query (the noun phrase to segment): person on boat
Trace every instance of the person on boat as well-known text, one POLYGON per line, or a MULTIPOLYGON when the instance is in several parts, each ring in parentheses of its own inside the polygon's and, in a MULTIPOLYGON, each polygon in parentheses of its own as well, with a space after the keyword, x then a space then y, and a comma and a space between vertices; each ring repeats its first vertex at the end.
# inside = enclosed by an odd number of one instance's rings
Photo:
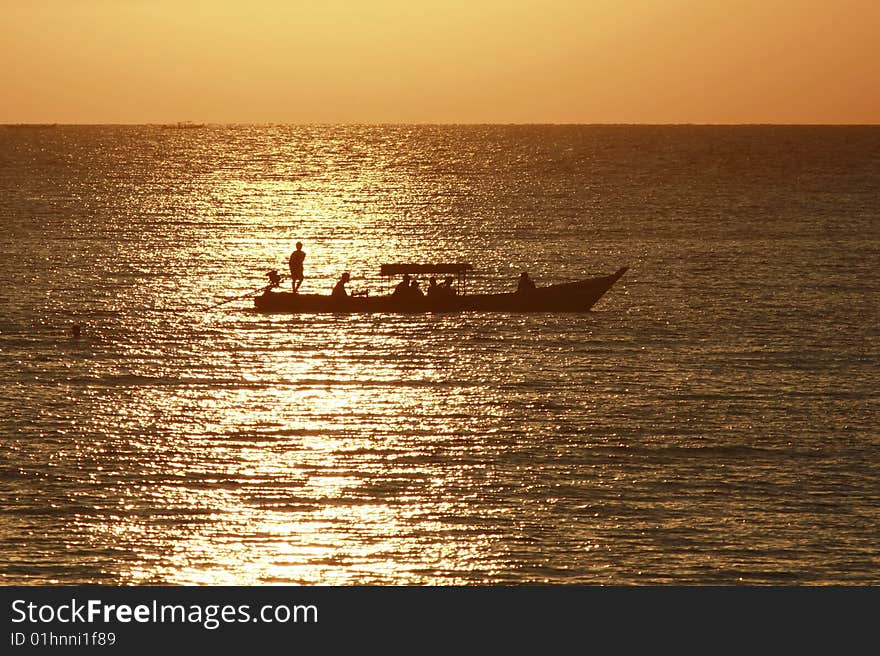
POLYGON ((349 294, 345 287, 345 286, 350 280, 350 276, 349 272, 344 272, 332 290, 331 297, 335 299, 343 299, 348 298, 349 294))
POLYGON ((413 279, 410 285, 408 293, 409 297, 414 298, 421 298, 425 296, 421 289, 418 280, 413 279))
POLYGON ((522 272, 519 278, 517 288, 517 293, 527 293, 535 289, 535 285, 527 272, 522 272))
POLYGON ((303 265, 305 257, 305 253, 302 249, 302 243, 298 241, 295 245, 295 249, 291 254, 289 260, 289 266, 291 274, 293 292, 297 293, 299 288, 302 283, 304 278, 303 265))
POLYGON ((281 281, 281 277, 275 269, 267 271, 267 276, 269 280, 269 284, 265 285, 261 290, 255 290, 258 291, 262 291, 263 296, 267 296, 271 293, 273 289, 279 286, 281 281))
POLYGON ((442 283, 438 284, 437 288, 436 295, 441 297, 452 296, 456 294, 455 288, 453 286, 453 278, 450 276, 446 277, 442 283))
POLYGON ((430 277, 428 287, 426 291, 426 296, 433 298, 437 296, 439 288, 437 281, 435 277, 430 277))
POLYGON ((394 296, 406 296, 409 294, 411 285, 410 278, 409 274, 404 274, 402 280, 396 285, 392 294, 394 296))

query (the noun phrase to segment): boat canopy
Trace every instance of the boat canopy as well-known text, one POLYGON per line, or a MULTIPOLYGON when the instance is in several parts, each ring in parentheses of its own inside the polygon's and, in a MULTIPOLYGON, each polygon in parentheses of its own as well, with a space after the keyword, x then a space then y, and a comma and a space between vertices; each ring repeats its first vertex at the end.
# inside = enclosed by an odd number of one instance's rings
POLYGON ((407 274, 455 274, 460 276, 473 269, 472 265, 468 263, 444 263, 436 264, 398 263, 381 265, 380 274, 384 276, 391 276, 407 274))

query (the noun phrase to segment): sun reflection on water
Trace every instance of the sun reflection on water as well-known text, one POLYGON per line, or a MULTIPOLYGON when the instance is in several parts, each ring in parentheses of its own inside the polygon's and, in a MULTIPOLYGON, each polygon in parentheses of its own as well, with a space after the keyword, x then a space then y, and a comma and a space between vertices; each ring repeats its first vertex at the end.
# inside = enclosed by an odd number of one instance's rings
POLYGON ((2 580, 14 583, 445 583, 844 582, 876 580, 876 477, 870 467, 876 435, 872 275, 874 176, 863 174, 877 137, 873 129, 526 126, 215 126, 200 130, 59 126, 57 130, 1 136, 18 150, 0 164, 0 200, 9 224, 0 265, 6 293, 0 324, 0 419, 2 580), (296 240, 306 245, 306 292, 327 292, 343 270, 374 294, 391 283, 376 275, 382 262, 465 260, 481 273, 472 289, 508 289, 523 266, 542 284, 633 267, 595 313, 561 316, 279 316, 254 313, 251 298, 231 298, 264 286, 268 269, 284 271, 296 240), (809 179, 823 194, 806 200, 797 179, 809 179), (732 205, 717 189, 733 189, 742 202, 732 205), (82 338, 70 339, 71 324, 82 324, 82 338), (850 512, 829 512, 829 498, 850 512), (765 238, 779 248, 768 258, 765 238))
POLYGON ((474 467, 444 460, 434 439, 448 432, 450 403, 457 391, 446 383, 455 369, 447 353, 415 358, 410 334, 430 334, 434 318, 389 328, 387 318, 299 319, 294 326, 288 318, 244 318, 255 327, 245 342, 220 347, 213 363, 197 371, 177 372, 183 383, 160 389, 145 387, 140 408, 152 408, 148 413, 124 408, 114 421, 139 425, 144 434, 131 448, 141 451, 142 473, 149 483, 129 498, 121 516, 89 539, 100 543, 127 545, 139 555, 116 575, 128 583, 166 582, 192 584, 298 583, 313 584, 462 582, 485 574, 490 537, 458 520, 451 526, 442 518, 456 514, 443 491, 474 467), (450 575, 472 561, 481 563, 476 574, 450 575), (368 346, 351 332, 371 334, 368 346), (146 508, 165 508, 164 514, 145 513, 146 508), (416 424, 404 408, 420 417, 416 424), (171 436, 187 434, 183 443, 171 436))

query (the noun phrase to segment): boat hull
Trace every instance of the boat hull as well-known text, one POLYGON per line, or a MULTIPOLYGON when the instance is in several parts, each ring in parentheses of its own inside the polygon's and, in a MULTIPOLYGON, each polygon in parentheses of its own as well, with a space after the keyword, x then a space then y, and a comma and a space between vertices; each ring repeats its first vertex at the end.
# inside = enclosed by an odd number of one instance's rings
POLYGON ((403 299, 391 296, 333 298, 328 295, 298 294, 287 292, 268 291, 254 299, 255 309, 265 312, 300 313, 407 313, 430 312, 587 312, 616 282, 628 270, 625 266, 612 275, 575 282, 541 287, 526 293, 507 293, 464 295, 441 298, 429 298, 403 299))

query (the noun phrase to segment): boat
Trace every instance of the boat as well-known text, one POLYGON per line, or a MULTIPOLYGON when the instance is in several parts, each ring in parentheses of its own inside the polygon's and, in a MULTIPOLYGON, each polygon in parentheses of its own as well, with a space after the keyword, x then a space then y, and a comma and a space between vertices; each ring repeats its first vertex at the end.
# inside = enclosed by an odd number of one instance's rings
POLYGON ((197 129, 206 127, 204 123, 196 123, 189 121, 184 121, 171 124, 163 124, 162 127, 169 129, 197 129))
POLYGON ((391 294, 378 296, 358 295, 336 298, 330 295, 310 294, 276 291, 271 286, 264 289, 263 293, 254 297, 254 308, 263 312, 294 313, 406 313, 431 312, 586 312, 627 272, 628 267, 624 267, 609 275, 572 282, 542 286, 523 292, 467 294, 466 275, 472 268, 470 264, 458 263, 453 264, 396 264, 382 265, 380 274, 388 276, 407 274, 437 275, 452 274, 458 277, 456 294, 444 296, 402 297, 391 294))
POLYGON ((54 128, 58 127, 56 123, 49 124, 25 123, 20 123, 16 124, 4 124, 4 127, 11 129, 45 129, 54 128))

